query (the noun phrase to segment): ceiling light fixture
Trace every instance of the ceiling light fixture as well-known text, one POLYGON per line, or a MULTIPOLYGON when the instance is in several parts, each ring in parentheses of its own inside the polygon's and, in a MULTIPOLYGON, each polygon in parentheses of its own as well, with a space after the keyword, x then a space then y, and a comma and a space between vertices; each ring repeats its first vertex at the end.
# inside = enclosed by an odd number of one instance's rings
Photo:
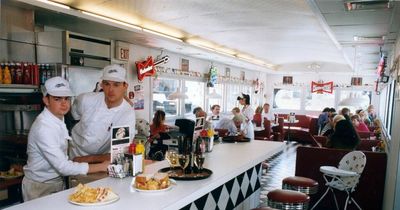
POLYGON ((136 30, 141 31, 143 30, 142 27, 131 24, 114 19, 104 16, 89 12, 85 11, 80 11, 84 14, 87 15, 100 19, 104 20, 121 25, 136 30))
POLYGON ((373 10, 386 9, 390 9, 392 6, 389 0, 344 0, 344 4, 345 8, 347 11, 362 10, 373 10))
POLYGON ((183 42, 180 38, 174 37, 170 35, 165 34, 155 31, 144 28, 143 27, 143 31, 149 33, 159 36, 173 40, 179 42, 183 42))
POLYGON ((386 37, 384 36, 359 36, 355 35, 354 37, 353 35, 353 40, 357 42, 364 42, 379 43, 383 43, 381 42, 385 41, 386 37))
POLYGON ((40 2, 50 5, 58 7, 65 9, 69 9, 67 10, 71 9, 69 6, 55 2, 46 0, 38 0, 36 1, 40 2))
POLYGON ((313 70, 317 70, 321 68, 321 67, 322 66, 317 63, 314 62, 312 63, 308 65, 307 64, 307 68, 313 70))

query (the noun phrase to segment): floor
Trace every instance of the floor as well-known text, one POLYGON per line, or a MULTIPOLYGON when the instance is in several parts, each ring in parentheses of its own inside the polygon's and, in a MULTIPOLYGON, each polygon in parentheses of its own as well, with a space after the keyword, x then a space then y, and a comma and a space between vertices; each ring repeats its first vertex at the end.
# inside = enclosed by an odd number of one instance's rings
POLYGON ((286 144, 286 148, 282 152, 275 155, 268 159, 269 168, 267 173, 264 172, 261 179, 261 188, 260 203, 260 207, 264 207, 267 206, 267 195, 269 191, 276 189, 281 189, 283 179, 289 176, 294 176, 295 172, 296 152, 297 147, 301 145, 296 142, 291 142, 288 144, 286 144))

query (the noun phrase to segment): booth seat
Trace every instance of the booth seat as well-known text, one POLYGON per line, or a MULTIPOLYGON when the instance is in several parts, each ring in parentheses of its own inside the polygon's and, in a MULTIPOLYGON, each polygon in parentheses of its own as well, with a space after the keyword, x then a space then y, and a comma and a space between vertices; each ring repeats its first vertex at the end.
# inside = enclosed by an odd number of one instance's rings
MULTIPOLYGON (((356 150, 367 151, 372 151, 372 147, 376 147, 380 141, 381 140, 361 140, 359 145, 357 146, 356 150)), ((317 144, 321 147, 326 147, 328 139, 326 136, 313 136, 313 137, 317 144)), ((315 144, 311 144, 314 146, 315 146, 315 144)))
MULTIPOLYGON (((318 130, 317 121, 318 119, 308 115, 295 115, 296 120, 300 121, 299 122, 294 124, 291 124, 290 129, 290 139, 294 141, 302 142, 307 143, 311 143, 312 141, 309 134, 314 135, 318 134, 318 130)), ((288 134, 289 129, 289 125, 288 123, 284 123, 284 129, 286 134, 288 134)), ((284 114, 278 114, 279 117, 284 117, 286 120, 288 115, 284 114)))
MULTIPOLYGON (((365 169, 361 176, 360 181, 353 195, 363 210, 377 210, 382 209, 384 189, 386 169, 387 157, 386 153, 367 151, 362 151, 365 153, 367 160, 365 169)), ((319 168, 326 165, 337 166, 342 157, 350 151, 330 148, 310 147, 305 147, 301 146, 297 148, 295 175, 310 178, 316 180, 319 184, 320 188, 318 192, 315 196, 319 199, 326 190, 325 182, 319 168)), ((319 204, 317 209, 329 209, 335 205, 330 191, 324 200, 319 204)), ((346 193, 335 191, 335 196, 336 194, 339 203, 343 204, 346 198, 346 193)), ((349 205, 347 209, 357 209, 356 205, 349 205)), ((370 140, 364 140, 361 145, 372 142, 370 140)), ((313 206, 312 202, 309 206, 313 206)), ((368 148, 370 146, 364 146, 368 148)))

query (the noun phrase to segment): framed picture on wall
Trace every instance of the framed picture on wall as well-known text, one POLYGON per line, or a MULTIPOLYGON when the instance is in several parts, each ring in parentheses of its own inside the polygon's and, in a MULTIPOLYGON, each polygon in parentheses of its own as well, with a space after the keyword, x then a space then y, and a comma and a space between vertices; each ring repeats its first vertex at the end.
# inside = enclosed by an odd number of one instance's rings
POLYGON ((351 85, 354 86, 361 86, 362 84, 362 77, 352 77, 351 80, 351 85))
POLYGON ((226 77, 230 77, 230 68, 226 67, 225 70, 225 75, 226 77))
POLYGON ((283 84, 291 84, 289 85, 293 84, 293 77, 291 76, 283 76, 283 84))
POLYGON ((240 73, 240 80, 244 81, 245 79, 245 73, 246 72, 242 71, 240 73))
POLYGON ((181 70, 187 72, 189 71, 189 60, 187 59, 182 58, 181 61, 181 70))

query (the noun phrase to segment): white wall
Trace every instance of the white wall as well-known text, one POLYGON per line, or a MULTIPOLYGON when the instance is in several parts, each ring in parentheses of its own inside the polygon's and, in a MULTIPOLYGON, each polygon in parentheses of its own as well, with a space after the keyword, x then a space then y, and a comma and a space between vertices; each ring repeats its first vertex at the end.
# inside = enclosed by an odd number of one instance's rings
MULTIPOLYGON (((146 47, 137 45, 129 44, 130 51, 128 67, 128 80, 129 84, 128 91, 133 91, 134 86, 140 84, 143 86, 144 90, 145 102, 143 110, 136 110, 136 117, 144 119, 149 121, 152 119, 153 113, 151 113, 151 108, 152 82, 151 77, 147 77, 140 83, 137 77, 135 62, 145 60, 149 56, 155 58, 162 52, 159 50, 153 49, 146 47)), ((170 57, 168 63, 161 65, 167 68, 180 69, 181 63, 181 58, 189 59, 189 71, 194 71, 204 73, 208 73, 211 66, 211 61, 204 60, 183 55, 166 51, 164 51, 162 56, 167 55, 170 57)), ((245 80, 254 80, 257 78, 262 81, 266 78, 266 74, 261 72, 256 71, 252 71, 245 69, 233 66, 226 65, 222 63, 214 62, 213 61, 213 65, 218 69, 218 75, 225 75, 225 68, 228 67, 230 68, 230 73, 231 77, 239 77, 241 71, 245 71, 245 80)))

